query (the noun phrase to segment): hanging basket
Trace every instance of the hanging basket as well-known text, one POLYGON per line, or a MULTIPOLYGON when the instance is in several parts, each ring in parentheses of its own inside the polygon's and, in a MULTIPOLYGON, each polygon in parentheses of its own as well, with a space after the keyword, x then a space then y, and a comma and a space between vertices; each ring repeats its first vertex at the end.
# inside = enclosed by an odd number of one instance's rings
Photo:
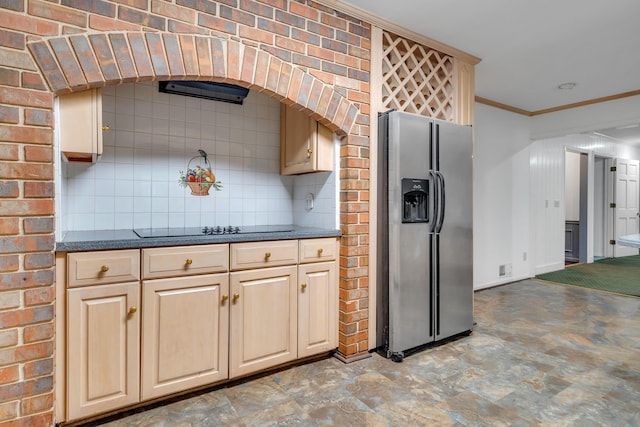
POLYGON ((203 183, 195 182, 191 182, 187 183, 188 186, 191 190, 191 195, 198 196, 208 196, 209 194, 209 189, 212 188, 208 185, 203 185, 203 183))
POLYGON ((211 188, 213 188, 218 192, 222 187, 221 182, 217 181, 210 164, 204 151, 200 150, 201 154, 202 155, 191 158, 187 164, 186 171, 179 171, 180 175, 179 182, 181 186, 191 188, 191 194, 195 196, 208 196, 211 188), (192 167, 191 163, 195 160, 200 158, 204 160, 205 167, 198 164, 192 167))

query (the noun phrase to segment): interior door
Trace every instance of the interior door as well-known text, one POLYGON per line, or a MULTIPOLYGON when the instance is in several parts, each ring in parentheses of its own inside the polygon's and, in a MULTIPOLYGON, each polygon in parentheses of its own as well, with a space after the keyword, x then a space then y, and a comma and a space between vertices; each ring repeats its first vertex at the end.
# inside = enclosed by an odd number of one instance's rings
MULTIPOLYGON (((639 224, 640 207, 639 204, 640 189, 639 184, 639 160, 615 159, 615 181, 614 192, 615 201, 614 216, 614 235, 616 240, 625 235, 640 233, 639 224)), ((615 244, 613 252, 615 257, 620 257, 634 255, 638 254, 639 249, 615 244)))

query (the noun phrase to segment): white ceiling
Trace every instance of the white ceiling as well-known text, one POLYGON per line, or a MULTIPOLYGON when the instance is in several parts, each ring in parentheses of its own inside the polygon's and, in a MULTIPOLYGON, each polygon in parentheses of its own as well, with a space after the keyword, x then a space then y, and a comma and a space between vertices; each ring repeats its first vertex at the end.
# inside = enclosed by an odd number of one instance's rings
MULTIPOLYGON (((531 112, 633 91, 640 90, 640 0, 634 0, 482 0, 342 0, 344 2, 480 58, 481 62, 476 65, 476 96, 531 112), (558 85, 568 82, 577 83, 573 90, 559 90, 558 85)), ((613 133, 631 135, 640 142, 640 127, 613 133)))

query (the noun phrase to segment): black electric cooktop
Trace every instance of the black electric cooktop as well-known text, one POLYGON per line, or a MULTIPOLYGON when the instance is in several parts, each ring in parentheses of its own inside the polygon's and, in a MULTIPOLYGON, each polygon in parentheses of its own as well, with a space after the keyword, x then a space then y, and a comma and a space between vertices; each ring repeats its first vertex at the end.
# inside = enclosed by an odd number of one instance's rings
POLYGON ((192 236, 213 235, 236 234, 289 232, 293 231, 293 227, 289 225, 262 225, 260 226, 246 226, 242 227, 236 226, 217 226, 165 228, 145 228, 132 230, 141 238, 155 238, 192 236))

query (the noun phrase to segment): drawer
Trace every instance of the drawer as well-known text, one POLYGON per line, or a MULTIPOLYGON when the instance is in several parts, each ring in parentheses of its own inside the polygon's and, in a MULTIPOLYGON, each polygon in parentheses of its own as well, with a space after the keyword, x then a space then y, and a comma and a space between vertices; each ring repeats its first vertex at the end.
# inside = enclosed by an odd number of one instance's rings
POLYGON ((140 252, 137 248, 129 250, 99 251, 71 253, 67 255, 67 286, 71 287, 122 282, 140 281, 140 252))
POLYGON ((298 245, 297 240, 284 240, 282 241, 256 242, 231 244, 230 254, 231 252, 231 270, 238 270, 296 264, 298 260, 298 245))
POLYGON ((229 267, 228 244, 219 244, 217 245, 187 246, 156 248, 143 249, 143 279, 201 274, 223 272, 227 272, 229 267))
POLYGON ((305 263, 336 260, 337 256, 338 247, 336 238, 319 238, 317 239, 304 239, 299 241, 299 263, 305 263))

